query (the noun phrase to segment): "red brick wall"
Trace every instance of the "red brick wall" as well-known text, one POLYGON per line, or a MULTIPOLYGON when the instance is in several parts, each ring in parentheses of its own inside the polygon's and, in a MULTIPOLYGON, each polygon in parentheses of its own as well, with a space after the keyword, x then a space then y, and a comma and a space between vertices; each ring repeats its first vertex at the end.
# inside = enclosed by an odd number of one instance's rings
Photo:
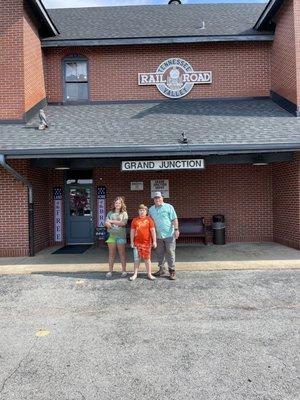
POLYGON ((298 1, 294 1, 294 6, 295 26, 295 39, 296 53, 296 57, 297 85, 297 102, 299 109, 300 107, 300 2, 298 1))
POLYGON ((0 0, 0 47, 1 51, 0 64, 1 75, 0 96, 0 120, 21 120, 25 112, 30 109, 41 100, 45 98, 45 89, 43 73, 42 56, 41 44, 32 18, 23 7, 23 1, 17 0, 0 0))
POLYGON ((23 22, 24 20, 24 30, 23 34, 24 38, 24 73, 25 95, 25 112, 31 109, 33 106, 46 97, 45 88, 43 69, 43 65, 41 45, 37 30, 32 19, 29 15, 28 11, 25 8, 23 22))
POLYGON ((46 91, 49 102, 59 102, 63 100, 62 63, 63 58, 72 54, 78 54, 87 56, 89 63, 90 100, 94 101, 111 100, 125 100, 136 99, 141 100, 166 98, 153 86, 138 86, 137 81, 138 72, 155 72, 159 64, 166 59, 174 56, 183 58, 190 62, 195 70, 211 70, 213 74, 213 83, 206 85, 196 85, 186 98, 234 97, 251 96, 268 96, 270 88, 270 65, 269 61, 270 43, 213 43, 211 44, 146 46, 122 46, 95 48, 72 48, 44 49, 44 55, 46 91))
POLYGON ((280 163, 273 166, 273 199, 274 221, 274 240, 278 242, 295 248, 300 250, 300 153, 298 153, 294 162, 286 163, 280 163))
MULTIPOLYGON (((27 189, 21 182, 17 180, 0 166, 0 185, 1 189, 0 204, 0 256, 4 257, 9 256, 21 256, 28 255, 28 248, 29 244, 28 237, 28 212, 27 189)), ((24 160, 10 162, 9 164, 20 173, 24 175, 27 173, 27 162, 24 160)))
MULTIPOLYGON (((28 191, 24 184, 14 178, 2 168, 0 166, 0 183, 1 187, 0 210, 0 257, 13 256, 25 256, 29 254, 28 219, 28 191)), ((53 239, 53 218, 54 213, 53 194, 53 186, 63 186, 63 176, 61 172, 44 169, 31 168, 28 160, 10 160, 8 162, 15 170, 28 179, 33 186, 34 208, 34 251, 37 252, 54 244, 53 239)))
MULTIPOLYGON (((53 191, 53 187, 58 186, 64 186, 63 172, 54 170, 31 168, 28 165, 28 171, 27 175, 28 179, 33 185, 34 204, 34 248, 36 253, 41 250, 57 243, 54 243, 54 210, 53 191)), ((63 220, 64 218, 64 209, 63 211, 63 220)))
POLYGON ((23 51, 23 2, 19 0, 0 0, 0 47, 1 51, 0 60, 1 82, 0 89, 0 120, 21 119, 24 112, 24 74, 23 51))
POLYGON ((120 173, 119 169, 115 168, 95 170, 95 186, 106 186, 108 193, 108 207, 117 195, 125 195, 130 218, 137 214, 136 208, 141 203, 152 204, 153 202, 150 196, 150 179, 169 179, 170 191, 170 199, 165 200, 174 205, 179 217, 195 217, 204 216, 208 225, 213 215, 219 213, 224 214, 226 219, 226 235, 228 241, 272 241, 273 235, 272 210, 272 171, 270 166, 234 165, 218 165, 208 166, 204 171, 191 172, 187 171, 175 172, 165 172, 155 173, 151 172, 133 173, 127 172, 120 173), (130 191, 130 185, 131 181, 144 181, 144 191, 130 191))
POLYGON ((296 52, 295 47, 295 28, 294 21, 293 0, 286 0, 277 15, 275 36, 271 52, 271 90, 297 105, 297 92, 296 69, 296 61, 295 56, 296 52))
POLYGON ((40 251, 40 250, 49 246, 49 237, 50 233, 49 220, 50 217, 48 203, 49 205, 49 192, 48 187, 49 175, 48 170, 44 169, 36 169, 28 168, 28 174, 27 172, 28 179, 33 186, 34 208, 34 248, 35 252, 40 251))

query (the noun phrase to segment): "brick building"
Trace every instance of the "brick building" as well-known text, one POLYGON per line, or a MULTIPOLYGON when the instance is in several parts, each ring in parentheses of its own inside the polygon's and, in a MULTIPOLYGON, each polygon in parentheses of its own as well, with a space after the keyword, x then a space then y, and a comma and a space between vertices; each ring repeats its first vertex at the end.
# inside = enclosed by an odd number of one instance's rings
POLYGON ((0 0, 0 39, 2 80, 0 90, 0 172, 1 194, 0 219, 0 256, 24 256, 56 244, 93 243, 95 227, 101 225, 106 209, 116 195, 124 195, 131 217, 139 203, 151 203, 151 191, 161 188, 180 216, 186 218, 203 216, 208 224, 215 213, 226 215, 226 241, 275 241, 300 250, 300 2, 291 0, 271 0, 267 5, 236 4, 176 5, 89 8, 46 10, 40 0, 0 0), (43 130, 42 118, 38 115, 41 108, 45 111, 47 128, 43 130))

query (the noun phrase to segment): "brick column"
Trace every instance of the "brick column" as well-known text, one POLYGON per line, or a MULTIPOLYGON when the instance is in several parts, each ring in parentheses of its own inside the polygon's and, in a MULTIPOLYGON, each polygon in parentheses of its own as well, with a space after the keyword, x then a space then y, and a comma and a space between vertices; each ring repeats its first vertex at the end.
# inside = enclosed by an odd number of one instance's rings
POLYGON ((274 241, 300 250, 300 153, 296 153, 294 162, 284 163, 280 163, 273 166, 273 210, 274 232, 274 241))
MULTIPOLYGON (((28 190, 24 184, 16 179, 1 167, 0 168, 0 184, 1 188, 0 207, 0 257, 19 256, 27 256, 29 253, 28 218, 28 190)), ((27 170, 27 160, 15 160, 8 163, 23 176, 26 176, 27 170)))

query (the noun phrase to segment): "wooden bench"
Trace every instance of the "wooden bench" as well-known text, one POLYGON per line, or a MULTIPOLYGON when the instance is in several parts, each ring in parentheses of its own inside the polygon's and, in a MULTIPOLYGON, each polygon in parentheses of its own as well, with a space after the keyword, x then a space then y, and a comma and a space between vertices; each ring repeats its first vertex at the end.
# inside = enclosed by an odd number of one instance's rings
MULTIPOLYGON (((204 244, 207 245, 207 235, 204 217, 200 217, 196 218, 179 218, 178 220, 179 224, 180 238, 202 238, 204 244)), ((128 238, 130 238, 130 228, 132 220, 130 219, 129 218, 126 228, 126 233, 128 238)))
POLYGON ((197 218, 180 218, 178 219, 179 225, 180 237, 185 238, 198 238, 198 237, 202 238, 204 244, 207 245, 207 241, 206 228, 205 224, 204 217, 199 217, 197 218))

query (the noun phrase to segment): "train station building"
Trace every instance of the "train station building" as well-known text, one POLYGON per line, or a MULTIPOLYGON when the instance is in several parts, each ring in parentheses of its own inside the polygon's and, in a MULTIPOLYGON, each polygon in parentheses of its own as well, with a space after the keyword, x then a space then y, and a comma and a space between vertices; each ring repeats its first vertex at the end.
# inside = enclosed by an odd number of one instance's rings
POLYGON ((46 9, 40 0, 0 0, 1 7, 0 26, 1 69, 0 102, 0 257, 32 255, 54 245, 96 243, 95 228, 103 226, 105 216, 115 196, 125 196, 129 217, 134 217, 139 203, 151 204, 154 191, 162 191, 166 201, 174 206, 180 218, 204 217, 207 225, 211 225, 213 214, 225 215, 227 242, 276 242, 300 250, 300 2, 291 0, 271 0, 265 4, 209 4, 187 5, 174 2, 158 5, 56 9, 46 9))

